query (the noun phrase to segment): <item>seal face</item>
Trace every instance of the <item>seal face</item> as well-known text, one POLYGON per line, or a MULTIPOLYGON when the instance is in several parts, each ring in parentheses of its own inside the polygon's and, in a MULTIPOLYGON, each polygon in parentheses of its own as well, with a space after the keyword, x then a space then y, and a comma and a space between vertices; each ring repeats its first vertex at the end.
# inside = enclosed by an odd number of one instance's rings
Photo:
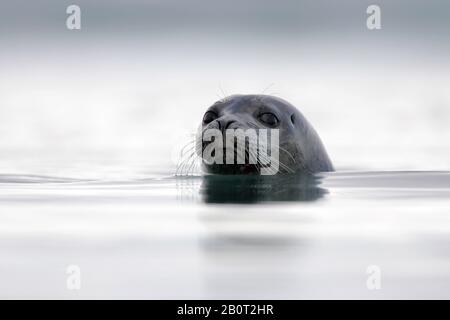
MULTIPOLYGON (((277 159, 270 159, 278 165, 275 173, 311 173, 333 171, 333 166, 317 133, 302 114, 292 105, 283 99, 267 95, 233 95, 216 102, 205 112, 202 122, 201 131, 197 137, 197 151, 203 158, 203 168, 207 173, 224 174, 260 174, 264 165, 258 156, 256 164, 248 161, 254 153, 249 149, 250 141, 245 145, 245 163, 237 161, 237 163, 205 161, 205 154, 212 139, 205 142, 205 133, 212 131, 223 133, 223 152, 221 156, 225 161, 226 149, 226 137, 230 130, 240 129, 245 132, 249 129, 259 132, 276 132, 278 136, 278 142, 271 142, 271 147, 277 147, 277 159)), ((258 133, 258 151, 259 153, 261 144, 259 139, 262 134, 258 133)), ((234 143, 234 159, 237 159, 236 148, 236 143, 234 143)))

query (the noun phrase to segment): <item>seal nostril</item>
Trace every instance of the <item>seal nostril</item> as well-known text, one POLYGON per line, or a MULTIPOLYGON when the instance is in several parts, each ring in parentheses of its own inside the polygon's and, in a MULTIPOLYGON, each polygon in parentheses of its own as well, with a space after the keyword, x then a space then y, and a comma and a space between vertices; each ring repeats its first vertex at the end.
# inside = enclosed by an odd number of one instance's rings
POLYGON ((231 124, 237 121, 233 120, 232 120, 230 121, 226 124, 225 129, 228 129, 231 124))
POLYGON ((294 125, 295 123, 295 116, 293 113, 291 116, 291 121, 294 125))

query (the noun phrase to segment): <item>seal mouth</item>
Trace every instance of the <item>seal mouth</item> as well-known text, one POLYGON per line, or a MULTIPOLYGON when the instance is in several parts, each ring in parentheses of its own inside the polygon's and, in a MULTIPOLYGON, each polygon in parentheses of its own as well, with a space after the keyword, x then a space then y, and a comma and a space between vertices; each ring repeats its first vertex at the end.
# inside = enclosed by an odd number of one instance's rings
POLYGON ((242 175, 254 174, 259 175, 260 173, 260 169, 257 165, 253 164, 208 164, 204 163, 205 166, 207 166, 209 172, 215 174, 237 174, 235 175, 244 174, 242 175))
MULTIPOLYGON (((232 163, 227 163, 227 149, 225 148, 222 149, 222 163, 208 163, 203 156, 203 153, 206 147, 210 142, 202 142, 202 157, 204 166, 206 166, 211 173, 226 174, 260 174, 260 168, 259 164, 255 163, 250 163, 250 158, 249 149, 247 146, 244 150, 245 159, 241 158, 238 153, 237 143, 235 142, 233 149, 233 159, 232 163), (238 163, 243 161, 245 163, 238 163), (238 161, 239 158, 242 161, 238 161)), ((211 154, 212 157, 215 157, 215 150, 213 150, 211 154)))

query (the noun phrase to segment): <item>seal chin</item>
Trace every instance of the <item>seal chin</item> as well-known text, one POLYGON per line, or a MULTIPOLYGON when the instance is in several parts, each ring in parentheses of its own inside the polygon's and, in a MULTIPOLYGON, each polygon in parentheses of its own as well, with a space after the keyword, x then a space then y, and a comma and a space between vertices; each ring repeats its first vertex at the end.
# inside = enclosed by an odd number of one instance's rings
POLYGON ((254 164, 214 164, 210 165, 206 164, 202 164, 204 168, 207 173, 216 174, 233 174, 238 175, 240 174, 245 175, 249 175, 253 174, 258 175, 260 174, 260 170, 258 166, 254 164))

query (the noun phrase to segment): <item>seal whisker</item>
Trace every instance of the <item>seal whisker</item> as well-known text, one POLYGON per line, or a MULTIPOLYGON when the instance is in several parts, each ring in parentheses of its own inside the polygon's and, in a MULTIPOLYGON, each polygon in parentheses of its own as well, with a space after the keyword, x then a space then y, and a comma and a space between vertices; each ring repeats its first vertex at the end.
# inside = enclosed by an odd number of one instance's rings
POLYGON ((185 169, 185 175, 189 175, 192 169, 193 164, 195 164, 197 157, 197 156, 194 152, 186 162, 185 169))
POLYGON ((216 93, 216 95, 219 99, 220 102, 222 102, 224 98, 218 93, 216 93))
POLYGON ((264 90, 261 92, 261 95, 265 94, 266 91, 270 88, 276 84, 274 83, 269 84, 266 88, 265 86, 264 90))
POLYGON ((292 173, 294 172, 290 167, 284 164, 284 163, 266 155, 263 155, 263 158, 264 162, 268 162, 266 163, 272 162, 277 165, 289 172, 292 173))
POLYGON ((295 164, 296 160, 289 151, 285 149, 280 146, 274 146, 276 147, 281 151, 285 152, 294 162, 295 164))
POLYGON ((193 157, 197 155, 196 154, 195 152, 191 152, 187 157, 183 157, 179 163, 176 170, 176 175, 183 175, 183 171, 185 168, 190 162, 193 157))
POLYGON ((222 101, 226 101, 227 94, 225 92, 222 87, 220 83, 219 84, 219 88, 221 91, 223 95, 222 101))
POLYGON ((189 155, 193 152, 195 152, 195 150, 196 146, 190 146, 188 150, 187 148, 184 153, 179 155, 182 157, 183 157, 187 155, 188 153, 189 155))
MULTIPOLYGON (((257 154, 251 150, 249 150, 249 156, 250 154, 255 160, 256 158, 256 161, 255 165, 259 173, 260 167, 260 163, 259 165, 257 154)), ((250 156, 249 157, 250 160, 250 156)))
POLYGON ((180 155, 184 154, 186 150, 187 147, 192 147, 192 145, 195 146, 195 141, 189 141, 180 151, 180 155))
POLYGON ((196 155, 193 158, 192 156, 191 162, 187 170, 187 175, 193 175, 197 166, 198 158, 196 155))

